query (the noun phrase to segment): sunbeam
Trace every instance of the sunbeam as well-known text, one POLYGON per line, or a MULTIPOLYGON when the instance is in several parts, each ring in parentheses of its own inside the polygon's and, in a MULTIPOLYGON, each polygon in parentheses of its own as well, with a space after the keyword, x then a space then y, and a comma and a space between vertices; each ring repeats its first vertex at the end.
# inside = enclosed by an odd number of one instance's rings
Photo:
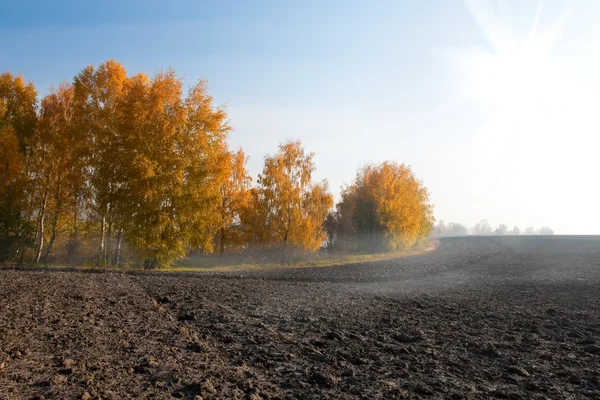
POLYGON ((537 5, 529 27, 521 32, 512 23, 511 13, 504 2, 495 3, 467 0, 466 6, 489 44, 486 48, 477 47, 458 50, 447 50, 443 52, 444 58, 459 68, 464 77, 458 103, 483 102, 491 108, 487 118, 482 124, 475 138, 485 148, 489 148, 495 157, 499 156, 497 149, 512 137, 524 135, 528 137, 519 139, 521 143, 529 142, 543 131, 547 137, 552 136, 551 128, 565 118, 564 112, 556 112, 565 109, 564 105, 574 98, 574 90, 566 65, 552 56, 552 49, 566 22, 569 13, 562 13, 552 25, 550 29, 542 30, 540 21, 543 7, 541 0, 537 5))

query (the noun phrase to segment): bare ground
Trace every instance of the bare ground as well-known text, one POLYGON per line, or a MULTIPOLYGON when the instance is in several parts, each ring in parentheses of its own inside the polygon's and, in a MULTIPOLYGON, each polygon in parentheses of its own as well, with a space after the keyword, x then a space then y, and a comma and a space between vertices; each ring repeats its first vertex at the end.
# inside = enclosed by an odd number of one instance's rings
POLYGON ((322 399, 425 398, 438 399, 600 399, 600 237, 445 238, 437 251, 424 255, 383 262, 327 268, 307 268, 220 274, 185 275, 64 272, 0 269, 0 399, 123 399, 127 398, 322 399))

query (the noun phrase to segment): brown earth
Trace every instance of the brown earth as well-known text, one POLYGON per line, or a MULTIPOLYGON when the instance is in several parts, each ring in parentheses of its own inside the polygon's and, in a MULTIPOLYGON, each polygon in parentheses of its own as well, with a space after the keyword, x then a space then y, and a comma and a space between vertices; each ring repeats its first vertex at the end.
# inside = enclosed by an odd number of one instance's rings
POLYGON ((124 399, 128 398, 243 399, 383 399, 406 398, 456 399, 600 399, 600 237, 494 237, 443 239, 438 250, 428 254, 383 262, 327 268, 312 268, 192 275, 63 272, 4 268, 0 270, 0 399, 124 399))

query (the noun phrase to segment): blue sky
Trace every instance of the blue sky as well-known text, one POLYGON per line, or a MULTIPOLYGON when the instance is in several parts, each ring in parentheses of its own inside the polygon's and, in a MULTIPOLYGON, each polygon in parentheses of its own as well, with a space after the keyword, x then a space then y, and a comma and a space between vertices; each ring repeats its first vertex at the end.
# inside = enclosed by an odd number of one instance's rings
POLYGON ((172 66, 188 85, 205 78, 217 103, 227 105, 234 130, 231 136, 232 147, 242 146, 251 157, 249 168, 254 176, 260 171, 263 156, 287 139, 301 139, 308 150, 316 152, 317 178, 327 178, 334 193, 354 176, 356 169, 366 162, 390 159, 408 163, 431 190, 437 218, 472 225, 484 217, 495 224, 550 226, 560 233, 600 233, 599 192, 595 183, 599 164, 594 150, 600 126, 593 107, 598 99, 600 57, 594 54, 600 35, 595 23, 600 19, 600 1, 443 1, 176 1, 169 4, 161 1, 37 2, 0 2, 0 69, 22 74, 44 94, 52 84, 68 81, 85 66, 112 58, 122 62, 129 72, 153 73, 172 66), (516 86, 501 79, 518 80, 522 73, 490 79, 488 69, 481 70, 477 51, 495 54, 493 35, 518 41, 529 34, 535 22, 536 37, 545 38, 564 15, 564 20, 541 67, 560 64, 567 73, 549 77, 538 84, 554 94, 557 79, 564 83, 556 102, 529 110, 530 104, 543 100, 542 96, 524 95, 519 87, 528 85, 529 76, 516 86), (479 75, 484 82, 472 80, 479 75))

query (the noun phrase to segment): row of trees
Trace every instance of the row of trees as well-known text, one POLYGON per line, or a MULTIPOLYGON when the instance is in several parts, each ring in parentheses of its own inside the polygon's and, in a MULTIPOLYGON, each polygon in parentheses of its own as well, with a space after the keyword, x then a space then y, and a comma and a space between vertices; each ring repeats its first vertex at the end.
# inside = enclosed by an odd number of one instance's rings
POLYGON ((439 236, 458 236, 470 234, 481 235, 519 235, 523 234, 528 235, 552 235, 554 234, 553 230, 548 227, 544 227, 537 229, 533 227, 527 227, 523 232, 518 226, 514 226, 511 230, 506 224, 500 224, 494 229, 486 219, 480 221, 471 229, 464 225, 457 223, 451 222, 447 224, 441 219, 432 229, 432 235, 439 236))
POLYGON ((353 184, 344 189, 341 201, 332 212, 333 199, 325 182, 313 183, 314 154, 305 152, 300 142, 294 141, 280 145, 276 154, 265 157, 264 167, 254 186, 246 168, 247 157, 242 150, 232 151, 226 141, 230 129, 225 109, 215 106, 203 80, 184 93, 182 81, 171 71, 161 72, 152 77, 142 74, 128 76, 122 65, 110 60, 96 68, 89 66, 75 76, 72 83, 63 83, 38 102, 34 85, 8 73, 0 74, 0 260, 47 262, 55 260, 70 263, 122 264, 124 258, 149 267, 169 264, 194 249, 209 254, 231 251, 259 251, 272 248, 297 249, 314 252, 327 242, 330 248, 367 250, 410 246, 429 236, 434 221, 427 191, 407 166, 391 163, 368 166, 360 170, 353 184))

